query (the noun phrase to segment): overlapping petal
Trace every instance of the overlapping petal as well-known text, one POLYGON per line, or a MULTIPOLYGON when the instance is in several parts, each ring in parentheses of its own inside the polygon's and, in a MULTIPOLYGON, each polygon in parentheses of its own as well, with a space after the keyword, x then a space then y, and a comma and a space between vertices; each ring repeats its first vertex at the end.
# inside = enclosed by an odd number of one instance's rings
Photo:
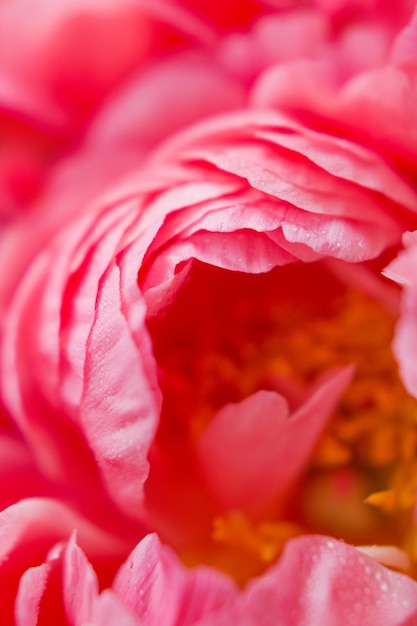
POLYGON ((357 626, 373 626, 379 623, 395 626, 411 626, 417 617, 416 583, 403 575, 388 570, 350 546, 324 537, 311 536, 292 540, 288 545, 279 563, 260 579, 250 583, 237 603, 229 606, 215 615, 199 621, 199 626, 207 626, 214 623, 218 626, 228 625, 266 626, 272 623, 282 623, 286 626, 314 626, 319 623, 326 623, 342 626, 347 623, 357 626))
MULTIPOLYGON (((36 21, 21 21, 23 3, 6 1, 0 9, 0 29, 5 55, 0 74, 0 126, 14 120, 0 165, 6 195, 0 211, 11 214, 39 194, 28 217, 2 231, 0 303, 2 318, 0 353, 0 397, 7 418, 2 423, 0 477, 6 481, 0 517, 1 620, 23 626, 54 621, 71 624, 252 625, 380 624, 410 626, 417 620, 416 582, 376 562, 403 567, 392 546, 360 551, 325 537, 305 536, 289 541, 279 561, 240 592, 230 578, 209 567, 187 571, 173 552, 147 531, 157 517, 148 508, 146 485, 150 462, 165 462, 163 446, 158 450, 158 425, 164 413, 163 377, 151 328, 153 320, 165 314, 190 277, 193 266, 211 266, 230 273, 264 274, 283 265, 323 261, 343 286, 361 287, 395 312, 397 297, 375 279, 373 266, 352 269, 353 264, 371 261, 403 245, 408 246, 388 268, 387 275, 404 286, 403 306, 393 345, 407 389, 417 396, 415 368, 417 296, 415 234, 400 242, 405 228, 415 228, 417 206, 415 113, 416 71, 413 52, 416 18, 396 37, 412 13, 411 2, 400 2, 395 11, 385 3, 314 2, 303 8, 278 2, 207 3, 200 1, 81 1, 43 6, 36 21)), ((350 368, 320 376, 294 403, 274 390, 259 390, 240 401, 220 408, 198 434, 189 455, 197 462, 210 515, 238 509, 251 516, 274 498, 283 500, 302 473, 329 416, 351 378, 350 368)), ((174 516, 160 524, 175 536, 188 533, 187 523, 177 532, 174 516)), ((187 454, 178 464, 178 476, 189 471, 187 454)), ((162 485, 166 490, 177 484, 175 471, 162 485)), ((190 495, 168 493, 168 500, 190 495)))

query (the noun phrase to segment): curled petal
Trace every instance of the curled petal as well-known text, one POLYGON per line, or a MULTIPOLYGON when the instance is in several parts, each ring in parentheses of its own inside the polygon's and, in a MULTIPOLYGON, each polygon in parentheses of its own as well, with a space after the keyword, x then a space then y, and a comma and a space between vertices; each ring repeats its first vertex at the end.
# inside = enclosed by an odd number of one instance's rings
POLYGON ((225 508, 254 511, 274 497, 281 497, 286 494, 302 470, 332 410, 349 383, 352 375, 352 368, 348 368, 329 375, 315 386, 309 397, 299 409, 290 416, 285 399, 277 393, 269 391, 260 391, 237 404, 230 404, 220 409, 201 435, 198 444, 199 459, 207 479, 213 491, 225 508))
POLYGON ((63 593, 66 611, 71 626, 81 626, 87 623, 92 619, 93 607, 98 594, 98 584, 97 577, 86 557, 84 552, 77 546, 74 533, 66 546, 63 557, 63 593))
POLYGON ((198 626, 208 626, 214 623, 218 626, 266 626, 272 623, 283 623, 287 626, 315 626, 319 624, 370 626, 381 624, 388 626, 413 626, 417 617, 417 586, 415 581, 406 576, 388 570, 368 556, 345 544, 325 537, 305 536, 290 541, 286 547, 280 561, 263 576, 249 583, 238 602, 225 608, 214 616, 200 621, 198 626))
POLYGON ((184 626, 191 626, 203 615, 210 612, 231 601, 237 594, 237 590, 232 581, 218 572, 201 567, 187 572, 170 549, 161 546, 155 535, 150 535, 143 540, 132 553, 117 575, 113 587, 116 594, 144 626, 173 626, 177 624, 184 626))
MULTIPOLYGON (((94 559, 98 555, 107 555, 107 558, 113 559, 125 552, 127 546, 123 540, 102 530, 102 529, 86 520, 63 503, 50 499, 33 498, 24 500, 8 508, 0 513, 0 561, 2 565, 0 573, 0 582, 2 590, 0 597, 0 614, 6 623, 13 610, 13 604, 20 576, 32 565, 44 562, 50 549, 58 542, 67 539, 71 534, 74 528, 78 528, 78 535, 81 544, 94 559)), ((44 568, 30 574, 38 581, 37 588, 40 595, 50 568, 44 568)))

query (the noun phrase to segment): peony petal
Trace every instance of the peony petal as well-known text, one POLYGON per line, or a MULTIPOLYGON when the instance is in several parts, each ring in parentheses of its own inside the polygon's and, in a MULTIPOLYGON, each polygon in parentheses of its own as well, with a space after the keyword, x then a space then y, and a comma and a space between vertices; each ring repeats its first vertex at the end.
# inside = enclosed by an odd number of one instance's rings
POLYGON ((391 53, 391 60, 393 64, 400 65, 409 63, 416 64, 417 62, 417 8, 416 8, 410 22, 407 25, 399 34, 394 43, 391 53))
MULTIPOLYGON (((147 376, 149 369, 148 364, 142 362, 143 355, 138 352, 125 319, 121 312, 120 293, 120 276, 118 268, 113 266, 105 273, 101 282, 94 323, 88 340, 83 397, 80 409, 80 419, 87 437, 94 452, 108 489, 112 496, 127 515, 138 516, 142 493, 142 488, 148 472, 147 454, 157 425, 159 394, 149 384, 147 376)), ((142 304, 141 319, 146 343, 148 342, 144 325, 145 308, 142 304)))
POLYGON ((348 545, 321 537, 303 537, 289 543, 279 563, 263 578, 250 584, 247 590, 246 607, 254 622, 260 626, 269 623, 270 615, 279 619, 289 615, 287 626, 326 624, 341 626, 349 623, 362 626, 411 624, 417 615, 417 587, 415 581, 405 576, 390 571, 348 545))
POLYGON ((177 622, 182 590, 184 573, 173 557, 169 553, 162 550, 156 536, 148 536, 139 544, 118 573, 112 588, 144 626, 168 626, 177 622), (163 604, 160 599, 164 598, 163 604))
POLYGON ((271 391, 261 391, 236 404, 230 404, 220 409, 202 433, 198 442, 198 456, 204 473, 211 488, 224 508, 253 512, 274 497, 284 497, 304 467, 331 412, 350 381, 352 374, 351 367, 327 376, 317 384, 304 404, 290 417, 285 398, 271 391))
POLYGON ((244 93, 240 85, 223 72, 206 54, 187 52, 172 56, 152 65, 148 69, 133 77, 127 85, 117 92, 95 119, 86 138, 88 148, 98 150, 108 150, 128 146, 148 149, 174 132, 203 118, 221 112, 238 108, 244 104, 244 93), (170 116, 166 115, 166 103, 169 98, 170 105, 170 116))
POLYGON ((25 89, 37 93, 45 94, 48 104, 44 111, 53 110, 56 105, 61 106, 67 114, 71 125, 97 104, 107 90, 123 78, 138 61, 142 60, 149 33, 149 25, 143 14, 131 0, 123 0, 117 4, 110 0, 80 0, 38 4, 36 0, 3 3, 0 12, 0 34, 3 46, 3 63, 2 72, 13 77, 15 82, 23 85, 25 89), (36 17, 30 25, 25 18, 27 11, 35 11, 36 17), (111 50, 107 44, 110 36, 112 40, 111 50))
POLYGON ((110 590, 104 590, 96 600, 94 604, 92 624, 95 626, 143 626, 143 623, 134 617, 131 612, 122 602, 114 592, 110 590))
POLYGON ((51 564, 45 563, 37 567, 30 568, 25 572, 20 581, 18 591, 16 596, 15 613, 15 620, 16 626, 37 626, 38 622, 39 609, 42 597, 48 582, 51 568, 51 564))
POLYGON ((33 616, 29 616, 29 620, 35 618, 36 626, 48 626, 52 623, 73 626, 67 622, 62 595, 62 545, 58 544, 51 550, 46 559, 46 563, 36 567, 29 568, 23 575, 20 581, 15 606, 15 613, 16 621, 20 619, 20 625, 25 626, 25 621, 31 608, 34 610, 33 616))
POLYGON ((74 533, 64 549, 63 558, 63 594, 66 612, 71 626, 82 626, 92 620, 92 616, 94 603, 98 594, 98 584, 97 577, 95 573, 82 550, 77 546, 76 542, 75 533, 74 533))
MULTIPOLYGON (((0 513, 0 561, 2 565, 0 573, 0 583, 2 590, 0 597, 0 614, 6 624, 12 612, 14 599, 16 594, 20 577, 32 564, 45 562, 49 550, 58 542, 68 537, 77 527, 81 545, 95 558, 99 555, 113 560, 125 552, 129 544, 118 537, 89 522, 63 503, 50 499, 33 498, 24 500, 8 508, 0 513)), ((37 597, 40 598, 43 582, 46 578, 46 568, 32 574, 39 580, 37 597)), ((23 599, 22 612, 27 602, 33 602, 23 599)), ((25 596, 29 592, 26 586, 25 596)))
POLYGON ((185 569, 171 550, 161 545, 154 534, 144 538, 130 556, 117 575, 113 587, 115 592, 144 626, 173 626, 177 624, 184 626, 192 626, 204 613, 209 613, 230 602, 237 594, 237 590, 233 582, 224 575, 206 568, 198 568, 189 572, 185 569))
POLYGON ((197 259, 205 263, 233 271, 241 271, 249 273, 262 273, 267 272, 277 266, 292 262, 296 260, 294 256, 277 245, 265 234, 243 229, 232 233, 211 233, 203 230, 190 237, 183 239, 179 238, 175 241, 167 254, 159 255, 147 277, 146 289, 165 283, 166 289, 182 264, 192 259, 197 259))
POLYGON ((385 275, 404 286, 401 305, 400 317, 396 327, 393 345, 393 350, 399 364, 402 381, 410 394, 417 398, 417 372, 415 364, 415 359, 417 352, 417 327, 416 323, 417 309, 417 283, 415 275, 415 271, 417 260, 417 244, 410 239, 410 246, 398 255, 384 271, 385 275))
POLYGON ((328 128, 322 119, 331 120, 338 129, 338 134, 349 138, 377 152, 389 162, 394 163, 400 171, 404 171, 405 163, 407 171, 415 172, 415 159, 417 152, 417 138, 415 128, 417 94, 414 68, 387 66, 356 75, 341 87, 335 73, 335 69, 329 62, 304 60, 271 68, 262 75, 253 92, 253 102, 255 106, 295 112, 299 118, 315 119, 318 127, 328 128))
POLYGON ((417 617, 417 586, 415 581, 408 577, 388 570, 369 557, 361 553, 353 547, 326 537, 306 536, 288 542, 280 561, 261 577, 249 583, 238 602, 229 605, 217 613, 199 621, 197 626, 270 626, 277 624, 288 626, 315 626, 322 624, 337 626, 375 626, 379 624, 386 626, 413 626, 417 617))

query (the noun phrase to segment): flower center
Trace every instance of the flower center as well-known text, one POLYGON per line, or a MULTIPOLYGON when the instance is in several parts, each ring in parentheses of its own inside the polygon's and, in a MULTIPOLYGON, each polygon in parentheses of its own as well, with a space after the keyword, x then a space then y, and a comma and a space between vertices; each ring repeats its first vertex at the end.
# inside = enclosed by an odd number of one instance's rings
POLYGON ((164 314, 148 322, 160 371, 160 382, 164 398, 160 426, 151 455, 151 473, 146 487, 150 518, 164 539, 175 548, 187 564, 208 563, 228 572, 242 585, 276 560, 287 540, 304 533, 321 533, 359 545, 369 544, 394 545, 408 553, 412 565, 409 574, 416 575, 417 537, 413 518, 417 472, 417 402, 404 391, 390 347, 396 318, 368 295, 342 283, 320 263, 290 265, 259 276, 238 274, 195 263, 185 286, 164 314), (215 413, 228 403, 241 401, 260 390, 272 390, 285 396, 291 410, 296 408, 319 377, 333 367, 355 364, 355 376, 336 408, 290 498, 273 500, 255 515, 233 508, 219 509, 202 475, 196 454, 196 444, 215 413))

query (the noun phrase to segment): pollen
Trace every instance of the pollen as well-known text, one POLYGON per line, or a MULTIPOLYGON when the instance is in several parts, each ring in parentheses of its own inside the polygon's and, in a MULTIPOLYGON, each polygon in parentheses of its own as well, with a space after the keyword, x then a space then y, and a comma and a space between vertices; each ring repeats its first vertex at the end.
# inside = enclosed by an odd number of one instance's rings
MULTIPOLYGON (((296 524, 284 521, 276 522, 263 522, 255 524, 241 513, 233 510, 226 517, 214 518, 212 538, 215 543, 223 547, 224 551, 236 550, 239 555, 239 567, 243 566, 241 562, 246 561, 245 571, 250 567, 256 567, 261 571, 276 561, 283 549, 286 541, 301 534, 301 530, 296 524)), ((237 580, 237 570, 233 568, 228 571, 237 580)), ((239 582, 246 582, 241 576, 239 582)))

